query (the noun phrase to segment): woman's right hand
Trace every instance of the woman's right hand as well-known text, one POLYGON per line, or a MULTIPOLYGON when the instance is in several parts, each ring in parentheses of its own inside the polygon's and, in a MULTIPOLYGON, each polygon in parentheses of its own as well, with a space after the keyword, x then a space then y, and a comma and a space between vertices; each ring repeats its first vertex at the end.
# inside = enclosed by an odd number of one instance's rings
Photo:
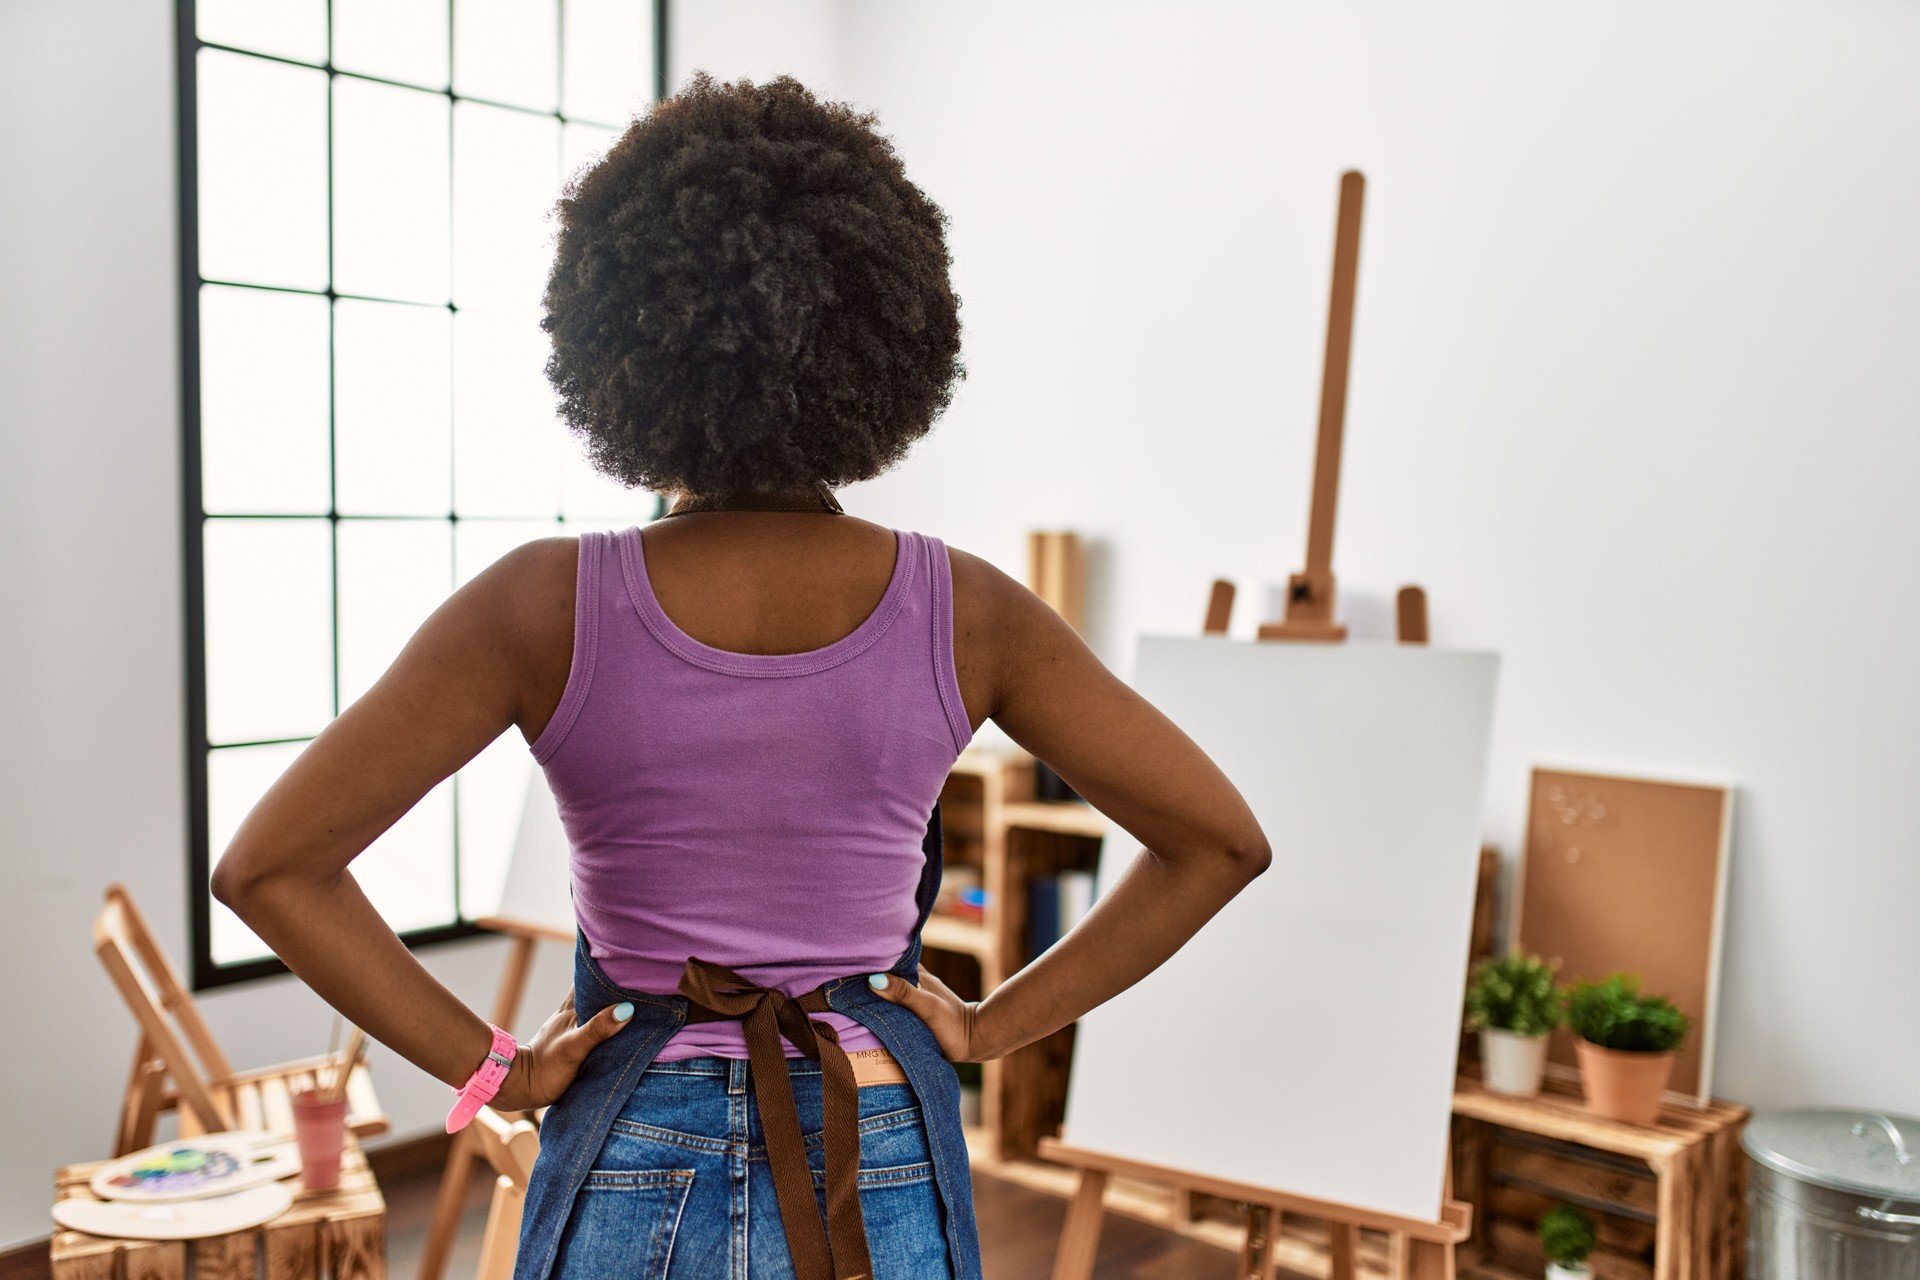
POLYGON ((869 978, 869 986, 881 997, 912 1012, 928 1025, 945 1057, 949 1062, 982 1062, 1001 1056, 1004 1050, 986 1042, 980 1017, 981 1004, 963 1000, 923 966, 918 969, 919 986, 910 985, 896 975, 876 974, 869 978))
POLYGON ((633 1012, 631 1004, 610 1005, 583 1024, 577 1021, 573 993, 569 990, 559 1006, 528 1042, 520 1045, 498 1092, 489 1105, 500 1111, 531 1111, 557 1101, 573 1081, 590 1050, 625 1027, 633 1012))

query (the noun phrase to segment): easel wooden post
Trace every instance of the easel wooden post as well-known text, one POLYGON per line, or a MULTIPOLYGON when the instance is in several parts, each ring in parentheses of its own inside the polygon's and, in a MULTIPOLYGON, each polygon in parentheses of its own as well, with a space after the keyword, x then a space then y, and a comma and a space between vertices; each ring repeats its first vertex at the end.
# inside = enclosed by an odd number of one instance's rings
POLYGON ((1332 569, 1332 546, 1338 494, 1365 178, 1356 170, 1342 174, 1318 432, 1306 568, 1290 577, 1283 621, 1260 625, 1259 639, 1339 641, 1346 637, 1346 628, 1335 619, 1335 581, 1332 569))
MULTIPOLYGON (((457 1233, 474 1163, 486 1158, 475 1133, 463 1129, 453 1135, 417 1273, 419 1280, 440 1280, 445 1271, 457 1233)), ((477 926, 510 938, 511 946, 497 989, 490 1020, 496 1026, 511 1027, 516 1019, 539 942, 573 943, 574 935, 552 926, 506 917, 494 916, 475 920, 477 926)), ((511 1120, 523 1118, 521 1113, 501 1113, 511 1120)))
MULTIPOLYGON (((1111 1176, 1125 1177, 1172 1189, 1176 1215, 1181 1217, 1197 1192, 1245 1204, 1248 1230, 1238 1266, 1241 1280, 1275 1280, 1274 1246, 1285 1214, 1290 1212, 1322 1220, 1328 1227, 1328 1280, 1357 1280, 1362 1227, 1389 1233, 1389 1272, 1397 1280, 1456 1280, 1456 1248, 1470 1237, 1472 1206, 1454 1199, 1450 1155, 1437 1219, 1426 1221, 1366 1210, 1075 1147, 1054 1139, 1041 1139, 1040 1157, 1079 1170, 1079 1181, 1066 1217, 1051 1280, 1091 1280, 1104 1218, 1104 1198, 1111 1176)), ((1335 592, 1331 562, 1342 446, 1364 182, 1358 170, 1342 174, 1306 568, 1290 577, 1284 619, 1259 626, 1258 639, 1341 642, 1347 629, 1334 618, 1335 592)), ((1397 636, 1402 643, 1425 644, 1429 638, 1424 590, 1408 585, 1397 594, 1397 636)), ((1213 582, 1202 633, 1225 635, 1235 595, 1231 582, 1213 582)))

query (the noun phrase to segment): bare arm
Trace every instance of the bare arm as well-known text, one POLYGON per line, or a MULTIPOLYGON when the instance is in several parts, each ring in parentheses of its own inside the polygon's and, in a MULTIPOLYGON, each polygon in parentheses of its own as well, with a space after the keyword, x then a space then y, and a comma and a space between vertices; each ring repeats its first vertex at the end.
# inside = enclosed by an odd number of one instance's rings
MULTIPOLYGON (((552 538, 520 548, 456 593, 425 622, 382 678, 320 734, 250 812, 214 871, 212 888, 308 986, 376 1039, 448 1085, 462 1085, 491 1047, 488 1025, 426 971, 369 902, 349 870, 349 863, 432 789, 512 725, 533 739, 555 708, 570 659, 575 543, 552 538)), ((496 1101, 515 1109, 552 1101, 565 1089, 588 1049, 618 1029, 611 1009, 577 1031, 569 1002, 522 1051, 496 1101)))
POLYGON ((1270 849, 1249 807, 1229 780, 1189 737, 1105 668, 1063 619, 1025 588, 974 557, 955 552, 956 650, 987 655, 970 674, 986 712, 1017 742, 1055 770, 1073 789, 1145 846, 1116 884, 1106 887, 1094 909, 1056 945, 977 1004, 962 1002, 924 970, 920 989, 890 982, 882 994, 926 1019, 950 1060, 969 1062, 999 1057, 1049 1034, 1117 995, 1160 966, 1271 862, 1270 849))

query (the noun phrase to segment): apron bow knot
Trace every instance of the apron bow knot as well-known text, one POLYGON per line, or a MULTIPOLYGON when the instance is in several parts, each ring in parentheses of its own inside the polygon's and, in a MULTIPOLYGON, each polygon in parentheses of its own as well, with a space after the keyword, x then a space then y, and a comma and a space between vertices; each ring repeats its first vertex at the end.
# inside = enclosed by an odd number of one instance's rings
POLYGON ((831 1025, 808 1015, 830 1010, 823 986, 797 997, 751 983, 728 968, 689 957, 678 984, 679 993, 690 1001, 687 1022, 741 1020, 748 1050, 755 1105, 765 1138, 781 1218, 797 1280, 868 1280, 872 1269, 858 1193, 859 1153, 859 1100, 852 1065, 831 1025), (822 1067, 826 1160, 827 1220, 824 1229, 816 1202, 782 1036, 822 1067))

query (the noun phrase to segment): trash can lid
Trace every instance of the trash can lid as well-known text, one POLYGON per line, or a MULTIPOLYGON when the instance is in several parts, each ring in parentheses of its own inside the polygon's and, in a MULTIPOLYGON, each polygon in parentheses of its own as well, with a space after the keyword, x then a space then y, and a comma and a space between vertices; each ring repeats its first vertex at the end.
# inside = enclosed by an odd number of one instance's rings
POLYGON ((1783 1175, 1833 1189, 1878 1197, 1920 1202, 1920 1120, 1911 1117, 1850 1110, 1801 1110, 1755 1116, 1744 1131, 1743 1146, 1754 1160, 1783 1175))

